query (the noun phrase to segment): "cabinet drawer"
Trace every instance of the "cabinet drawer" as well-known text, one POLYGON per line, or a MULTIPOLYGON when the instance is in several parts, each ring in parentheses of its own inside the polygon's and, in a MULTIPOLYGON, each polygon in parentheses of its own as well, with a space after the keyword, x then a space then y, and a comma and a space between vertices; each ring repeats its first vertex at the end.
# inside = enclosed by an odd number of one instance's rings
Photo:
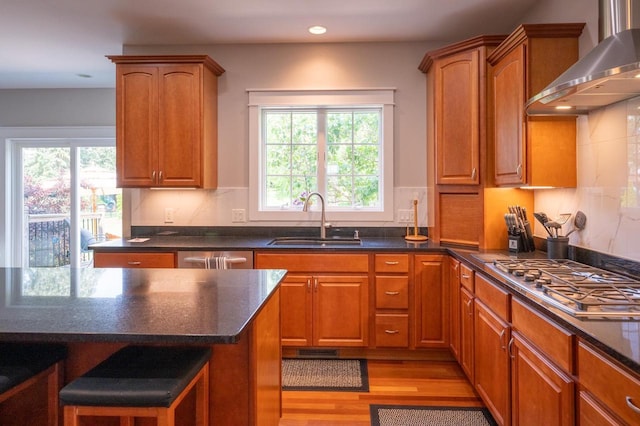
POLYGON ((474 275, 475 275, 474 271, 464 264, 460 262, 460 284, 464 287, 468 289, 469 291, 474 292, 474 275))
POLYGON ((408 277, 404 276, 376 276, 376 308, 381 309, 408 309, 408 298, 409 288, 408 277))
POLYGON ((510 301, 511 297, 509 293, 499 288, 480 275, 475 275, 475 292, 476 298, 480 300, 503 320, 509 322, 510 318, 510 301))
POLYGON ((541 350, 561 368, 570 373, 574 373, 573 356, 573 343, 574 335, 565 330, 533 311, 518 300, 512 299, 512 326, 524 335, 530 341, 541 350))
POLYGON ((377 314, 375 319, 376 323, 376 347, 408 347, 409 339, 409 334, 408 329, 409 319, 407 314, 377 314))
POLYGON ((394 273, 407 273, 409 266, 409 258, 408 254, 375 254, 375 272, 394 273))
POLYGON ((640 424, 640 413, 634 410, 631 405, 635 406, 637 411, 640 407, 640 379, 631 375, 605 356, 580 341, 578 347, 578 373, 579 383, 605 405, 629 424, 640 424))
POLYGON ((324 273, 339 272, 352 273, 367 273, 369 269, 369 256, 366 254, 329 254, 325 253, 305 254, 262 253, 261 253, 256 254, 256 269, 286 269, 290 272, 305 272, 316 273, 321 271, 324 273))
POLYGON ((98 268, 105 267, 128 268, 175 268, 175 253, 154 253, 148 252, 146 253, 94 253, 94 267, 98 268))

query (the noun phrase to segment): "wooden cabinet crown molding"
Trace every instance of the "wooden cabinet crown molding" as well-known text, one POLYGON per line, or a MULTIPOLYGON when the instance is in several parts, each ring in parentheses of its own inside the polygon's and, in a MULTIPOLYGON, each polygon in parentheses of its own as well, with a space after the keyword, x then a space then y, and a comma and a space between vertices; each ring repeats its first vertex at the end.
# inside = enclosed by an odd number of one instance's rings
POLYGON ((472 38, 437 49, 426 53, 418 68, 424 73, 427 73, 432 65, 434 60, 443 57, 485 46, 497 46, 501 44, 507 36, 505 35, 483 35, 472 38))
POLYGON ((487 57, 487 61, 493 66, 504 57, 528 39, 533 38, 564 38, 579 37, 583 30, 585 23, 560 23, 556 24, 523 24, 519 26, 487 57))
POLYGON ((207 55, 124 55, 107 55, 106 57, 116 64, 159 64, 157 63, 171 64, 201 63, 210 70, 217 76, 222 75, 225 71, 225 69, 207 55))

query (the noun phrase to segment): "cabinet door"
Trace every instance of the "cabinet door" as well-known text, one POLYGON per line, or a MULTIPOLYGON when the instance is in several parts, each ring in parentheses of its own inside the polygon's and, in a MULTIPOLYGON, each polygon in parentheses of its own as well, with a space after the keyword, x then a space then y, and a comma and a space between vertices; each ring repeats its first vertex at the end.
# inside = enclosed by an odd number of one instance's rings
POLYGON ((192 187, 201 185, 202 163, 201 153, 202 141, 202 88, 201 65, 195 64, 182 64, 180 65, 166 65, 159 68, 159 115, 158 182, 159 186, 169 186, 176 187, 183 186, 192 187))
POLYGON ((281 337, 283 346, 311 346, 312 338, 312 323, 311 319, 312 309, 312 277, 307 275, 287 275, 281 284, 281 288, 280 292, 281 296, 281 337))
POLYGON ((416 255, 414 268, 415 302, 415 347, 432 347, 449 348, 449 308, 448 303, 449 299, 448 278, 448 273, 444 256, 436 255, 416 255))
POLYGON ((368 299, 369 290, 367 276, 358 275, 348 276, 314 276, 312 285, 313 289, 313 346, 352 346, 363 347, 368 345, 368 299))
POLYGON ((148 187, 154 185, 157 171, 158 153, 157 145, 158 137, 158 68, 154 66, 134 65, 118 65, 116 75, 116 153, 117 187, 148 187))
POLYGON ((572 378, 556 366, 533 346, 529 344, 515 332, 511 345, 512 357, 512 403, 513 425, 543 425, 562 425, 569 426, 574 425, 575 411, 574 401, 575 395, 575 384, 572 378))
POLYGON ((475 300, 475 319, 474 323, 475 331, 475 388, 499 425, 507 425, 511 424, 510 381, 510 365, 507 347, 510 337, 510 330, 509 325, 495 314, 478 299, 475 300))
POLYGON ((525 63, 525 45, 520 45, 496 64, 493 70, 494 116, 495 180, 496 185, 511 185, 524 183, 526 178, 525 145, 526 136, 524 123, 525 85, 524 71, 525 63))
POLYGON ((450 346, 452 353, 457 361, 460 362, 461 328, 460 282, 460 262, 450 256, 449 261, 449 297, 450 315, 449 319, 450 325, 450 346))
POLYGON ((435 82, 436 92, 435 97, 436 137, 436 184, 479 184, 479 149, 480 145, 479 136, 480 132, 479 91, 479 71, 480 63, 478 50, 472 50, 440 59, 435 64, 435 82))
POLYGON ((460 287, 460 311, 461 315, 460 332, 460 365, 471 383, 475 383, 474 356, 474 296, 465 287, 460 287))

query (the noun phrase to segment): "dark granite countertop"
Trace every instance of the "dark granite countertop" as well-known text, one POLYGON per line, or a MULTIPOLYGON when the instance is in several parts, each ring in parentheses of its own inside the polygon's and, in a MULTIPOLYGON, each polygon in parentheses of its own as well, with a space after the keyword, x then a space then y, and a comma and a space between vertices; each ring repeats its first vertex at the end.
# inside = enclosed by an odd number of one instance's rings
POLYGON ((34 269, 0 268, 0 340, 80 342, 165 343, 203 344, 234 343, 273 293, 287 272, 283 270, 219 270, 175 269, 104 269, 38 268, 34 269))
MULTIPOLYGON (((148 250, 153 251, 196 250, 280 250, 295 251, 315 249, 329 252, 336 251, 401 251, 451 254, 469 264, 536 310, 549 317, 618 360, 634 371, 640 373, 640 321, 627 321, 614 319, 602 320, 579 319, 530 298, 523 294, 512 284, 485 265, 497 256, 508 256, 524 258, 546 258, 546 253, 542 251, 515 254, 497 250, 476 250, 459 247, 442 246, 429 241, 422 243, 414 243, 404 240, 402 230, 385 230, 385 234, 368 230, 361 232, 362 245, 333 248, 320 248, 312 246, 287 247, 268 245, 274 237, 288 235, 309 235, 309 228, 303 228, 299 231, 293 229, 265 231, 254 228, 246 229, 238 235, 231 235, 226 232, 237 233, 238 230, 222 231, 216 230, 215 235, 204 235, 199 232, 195 234, 170 236, 156 235, 157 228, 142 228, 137 231, 137 236, 149 236, 149 240, 142 242, 130 242, 125 239, 111 241, 94 245, 94 249, 101 251, 125 251, 148 250)), ((570 259, 605 269, 611 269, 611 265, 620 267, 620 262, 610 256, 570 247, 570 259)), ((636 262, 624 266, 627 274, 635 275, 635 270, 640 270, 636 262)), ((353 234, 353 229, 344 230, 345 235, 353 234)), ((316 230, 312 230, 314 236, 316 230)))

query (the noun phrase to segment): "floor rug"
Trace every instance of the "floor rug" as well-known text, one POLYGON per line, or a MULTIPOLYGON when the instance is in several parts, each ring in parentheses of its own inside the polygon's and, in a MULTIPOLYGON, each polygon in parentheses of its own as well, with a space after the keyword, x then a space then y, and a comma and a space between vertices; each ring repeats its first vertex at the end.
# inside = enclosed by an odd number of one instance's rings
POLYGON ((367 364, 365 359, 282 359, 282 390, 340 391, 369 392, 367 364))
POLYGON ((414 406, 380 405, 370 405, 371 426, 449 426, 453 425, 458 426, 495 426, 496 423, 489 412, 486 408, 466 407, 436 407, 414 406))

